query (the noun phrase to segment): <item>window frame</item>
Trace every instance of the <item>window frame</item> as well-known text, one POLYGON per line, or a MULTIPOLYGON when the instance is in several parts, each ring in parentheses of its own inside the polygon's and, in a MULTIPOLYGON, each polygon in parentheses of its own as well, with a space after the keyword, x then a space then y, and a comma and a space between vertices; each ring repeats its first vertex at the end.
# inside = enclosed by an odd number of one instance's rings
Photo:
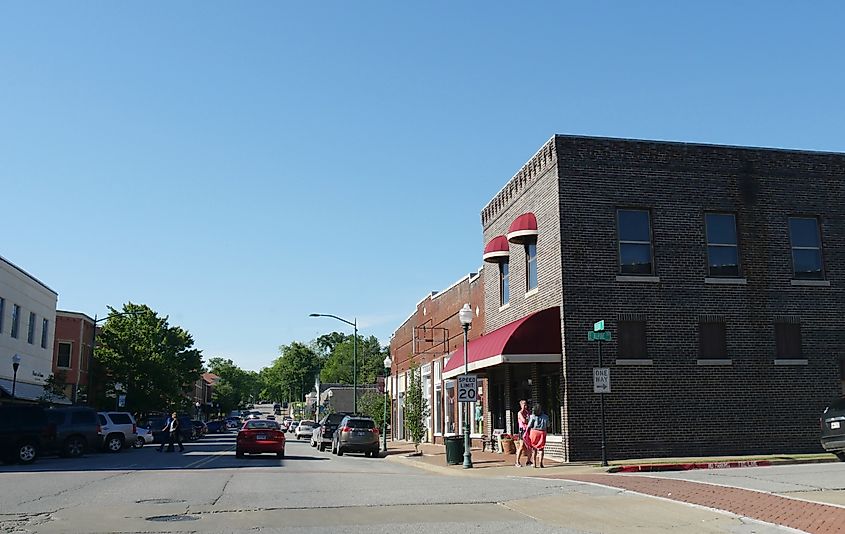
POLYGON ((656 276, 657 271, 656 266, 654 246, 654 238, 652 210, 648 208, 628 206, 615 207, 615 220, 617 244, 617 271, 620 276, 632 276, 651 277, 656 276), (624 211, 633 212, 644 212, 647 216, 648 222, 649 242, 638 241, 622 240, 620 228, 620 212, 624 211), (650 263, 651 267, 650 272, 646 273, 623 272, 622 251, 623 244, 643 245, 645 244, 649 245, 650 263))
POLYGON ((21 307, 17 304, 13 304, 12 311, 12 320, 11 331, 10 333, 12 338, 17 339, 19 338, 19 328, 21 307))
POLYGON ((34 344, 34 335, 36 326, 36 316, 35 312, 30 311, 28 320, 27 339, 27 344, 34 344))
POLYGON ((539 284, 537 260, 537 241, 535 237, 526 241, 527 242, 523 245, 525 258, 524 257, 525 275, 525 292, 528 293, 537 289, 539 284), (529 246, 533 246, 534 249, 533 260, 529 253, 529 246), (534 287, 531 286, 531 275, 532 271, 534 275, 534 287))
POLYGON ((727 336, 727 327, 725 319, 705 318, 699 318, 698 325, 698 337, 699 359, 706 360, 721 360, 728 359, 727 336), (704 339, 704 325, 718 325, 721 330, 720 334, 721 338, 719 341, 720 349, 722 349, 720 354, 708 354, 704 352, 705 345, 702 340, 704 339))
POLYGON ((56 367, 62 369, 72 369, 72 363, 73 343, 70 341, 59 341, 57 345, 56 354, 56 367), (60 361, 61 353, 61 349, 62 345, 66 345, 69 347, 68 352, 67 366, 63 366, 60 361))
POLYGON ((725 279, 734 278, 741 278, 743 275, 743 267, 740 254, 739 233, 737 222, 737 217, 735 212, 719 211, 705 211, 704 216, 705 243, 706 261, 707 276, 711 278, 721 278, 725 279), (709 228, 707 223, 707 219, 709 215, 722 216, 729 216, 733 218, 733 224, 735 244, 715 243, 711 243, 709 236, 709 228), (710 247, 734 248, 736 257, 736 274, 715 274, 711 271, 712 265, 710 257, 710 247))
POLYGON ((826 280, 823 250, 823 246, 820 217, 816 215, 793 215, 787 217, 787 230, 789 238, 792 275, 792 280, 826 280), (794 219, 806 219, 815 221, 818 247, 803 247, 795 246, 790 223, 794 219), (811 276, 799 275, 796 271, 795 250, 817 250, 819 259, 819 276, 811 276))
POLYGON ((4 333, 3 332, 4 327, 5 309, 5 298, 1 297, 0 298, 0 334, 4 333))
MULTIPOLYGON (((629 360, 649 359, 648 340, 648 331, 647 320, 644 318, 625 318, 617 320, 617 330, 619 339, 617 345, 618 359, 629 360), (627 353, 628 345, 623 349, 623 331, 626 327, 622 325, 631 324, 637 324, 642 323, 642 347, 644 350, 642 354, 627 353)), ((625 333, 625 339, 629 334, 625 333)))
POLYGON ((47 348, 47 343, 49 327, 49 319, 45 318, 42 318, 42 323, 41 344, 41 348, 47 348))
POLYGON ((499 307, 504 307, 510 303, 510 289, 509 285, 510 271, 509 260, 499 262, 499 307), (503 272, 507 269, 507 273, 503 272))
MULTIPOLYGON (((803 344, 802 325, 799 320, 794 320, 776 319, 773 323, 773 329, 775 349, 775 360, 799 360, 804 358, 803 353, 803 344), (785 354, 781 352, 781 345, 778 341, 781 336, 778 335, 779 327, 787 328, 791 327, 797 329, 797 346, 798 350, 797 354, 785 354)), ((789 348, 786 345, 783 349, 789 348)))

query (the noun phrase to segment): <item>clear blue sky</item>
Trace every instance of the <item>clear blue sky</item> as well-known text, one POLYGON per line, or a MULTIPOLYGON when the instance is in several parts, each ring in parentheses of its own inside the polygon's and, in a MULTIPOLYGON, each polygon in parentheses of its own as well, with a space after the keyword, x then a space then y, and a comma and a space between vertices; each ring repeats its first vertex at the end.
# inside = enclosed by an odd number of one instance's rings
POLYGON ((59 292, 59 308, 101 315, 127 301, 145 303, 192 333, 206 357, 229 356, 245 368, 258 369, 276 357, 278 346, 347 327, 329 319, 307 318, 311 311, 358 318, 361 332, 385 341, 429 291, 442 289, 482 264, 481 208, 553 133, 563 133, 845 151, 845 72, 842 68, 844 5, 833 1, 805 6, 791 2, 568 2, 18 2, 0 3, 0 192, 5 213, 0 253, 59 292))

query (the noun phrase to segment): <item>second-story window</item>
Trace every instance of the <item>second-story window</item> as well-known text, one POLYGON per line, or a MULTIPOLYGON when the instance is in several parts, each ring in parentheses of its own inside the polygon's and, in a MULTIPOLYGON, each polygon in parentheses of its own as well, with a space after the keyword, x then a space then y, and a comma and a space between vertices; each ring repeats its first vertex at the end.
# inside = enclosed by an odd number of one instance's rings
POLYGON ((4 332, 3 331, 4 326, 5 306, 5 300, 4 298, 0 298, 0 333, 4 332))
POLYGON ((734 214, 716 213, 709 213, 705 215, 708 264, 708 275, 714 277, 739 277, 739 259, 735 218, 734 214))
POLYGON ((531 240, 524 245, 525 251, 526 290, 526 292, 536 288, 538 284, 537 277, 537 245, 536 240, 531 240))
POLYGON ((34 312, 30 312, 29 316, 27 337, 27 341, 30 345, 34 343, 34 337, 36 321, 36 315, 34 312))
POLYGON ((618 242, 620 273, 624 275, 654 275, 650 218, 648 210, 618 209, 617 216, 618 242))
POLYGON ((47 344, 49 324, 49 320, 45 318, 42 321, 41 345, 42 348, 47 348, 47 344))
POLYGON ((790 217, 789 225, 794 277, 798 279, 823 279, 821 244, 818 221, 815 217, 790 217))
POLYGON ((18 338, 19 334, 20 306, 14 303, 12 310, 11 338, 18 338))
POLYGON ((509 261, 504 261, 499 263, 499 282, 500 306, 503 306, 509 302, 509 261))
POLYGON ((57 364, 56 362, 57 367, 62 368, 71 368, 71 358, 72 344, 68 342, 59 342, 58 345, 57 364))

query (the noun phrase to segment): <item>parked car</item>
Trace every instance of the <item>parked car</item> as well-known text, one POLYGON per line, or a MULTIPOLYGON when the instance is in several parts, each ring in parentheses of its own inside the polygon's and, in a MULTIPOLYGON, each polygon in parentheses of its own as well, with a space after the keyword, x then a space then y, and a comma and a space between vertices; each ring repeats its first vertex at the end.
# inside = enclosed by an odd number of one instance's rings
POLYGON ((94 448, 100 446, 100 433, 98 415, 94 409, 80 406, 56 408, 46 410, 47 417, 50 424, 55 425, 55 438, 44 444, 44 452, 53 452, 66 457, 77 457, 94 448))
POLYGON ((836 455, 840 461, 845 461, 845 397, 832 401, 824 411, 820 419, 820 439, 822 447, 827 451, 836 455))
POLYGON ((281 410, 281 406, 279 403, 275 403, 273 406, 274 415, 280 415, 282 414, 281 410))
POLYGON ((272 420, 275 421, 275 415, 269 414, 264 417, 268 420, 272 420))
POLYGON ((346 416, 340 423, 334 434, 332 446, 332 452, 341 457, 346 452, 363 452, 367 457, 379 457, 379 432, 374 420, 368 417, 358 416, 346 416))
POLYGON ((317 443, 316 445, 320 451, 325 451, 326 448, 332 444, 334 433, 338 425, 348 414, 343 412, 337 412, 324 416, 320 423, 318 436, 316 438, 317 443))
POLYGON ((127 445, 131 446, 138 437, 136 422, 133 415, 128 412, 98 412, 98 419, 100 427, 100 440, 98 444, 104 450, 115 453, 119 452, 127 445))
POLYGON ((214 421, 208 421, 206 424, 208 434, 221 433, 228 433, 228 426, 226 421, 220 420, 216 420, 214 421))
POLYGON ((294 420, 289 423, 288 429, 287 427, 287 432, 291 432, 291 433, 295 432, 296 429, 299 424, 299 420, 294 420))
MULTIPOLYGON (((169 415, 162 414, 158 415, 152 415, 147 417, 141 421, 141 426, 151 431, 153 435, 153 443, 166 443, 169 438, 169 432, 164 429, 170 419, 169 415)), ((178 415, 179 425, 179 429, 183 441, 190 441, 196 439, 194 426, 189 416, 185 415, 178 415)))
POLYGON ((275 453, 278 458, 284 458, 285 454, 285 435, 281 430, 277 422, 265 420, 247 420, 237 435, 236 444, 236 457, 241 458, 246 454, 275 453))
POLYGON ((236 429, 240 428, 243 424, 242 418, 238 417, 230 417, 226 419, 226 424, 229 429, 236 429))
POLYGON ((154 439, 153 433, 148 429, 142 427, 138 427, 137 430, 138 436, 132 446, 136 448, 142 448, 145 444, 153 443, 154 439))
POLYGON ((191 422, 194 428, 195 432, 195 439, 200 439, 198 438, 205 436, 208 432, 207 424, 199 420, 192 420, 191 422))
POLYGON ((11 406, 0 406, 0 458, 5 462, 18 462, 24 464, 29 464, 35 461, 41 450, 43 443, 54 440, 55 428, 49 424, 45 410, 38 406, 9 405, 11 406))
POLYGON ((294 435, 296 439, 304 438, 312 436, 314 427, 318 424, 314 421, 310 420, 302 420, 294 431, 294 435))

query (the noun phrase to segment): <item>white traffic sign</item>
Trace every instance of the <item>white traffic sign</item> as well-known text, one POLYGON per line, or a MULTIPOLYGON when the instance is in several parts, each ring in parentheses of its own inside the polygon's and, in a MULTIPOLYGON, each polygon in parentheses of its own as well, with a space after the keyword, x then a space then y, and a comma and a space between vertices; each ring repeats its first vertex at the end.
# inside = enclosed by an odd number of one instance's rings
POLYGON ((474 402, 478 400, 478 390, 477 375, 460 375, 457 377, 458 383, 458 402, 474 402))
POLYGON ((610 376, 610 368, 593 368, 594 382, 594 393, 611 393, 610 376))

